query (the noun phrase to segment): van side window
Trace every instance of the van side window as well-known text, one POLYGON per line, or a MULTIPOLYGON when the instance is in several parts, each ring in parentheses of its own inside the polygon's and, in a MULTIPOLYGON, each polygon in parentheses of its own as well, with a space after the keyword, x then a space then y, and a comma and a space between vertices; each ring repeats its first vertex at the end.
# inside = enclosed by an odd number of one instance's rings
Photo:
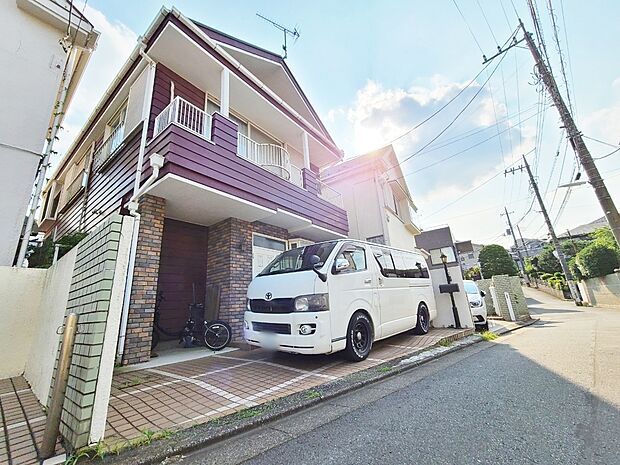
POLYGON ((379 265, 382 275, 386 277, 397 277, 395 265, 392 256, 392 252, 388 249, 383 249, 372 247, 372 251, 374 256, 376 260, 379 265))
POLYGON ((413 278, 429 278, 428 268, 423 257, 417 254, 403 251, 380 249, 372 247, 373 253, 381 269, 383 276, 388 277, 413 278))
POLYGON ((341 273, 348 272, 366 270, 367 268, 366 256, 364 248, 362 247, 350 245, 346 247, 340 252, 336 258, 336 260, 343 259, 347 260, 349 264, 348 268, 340 271, 341 273))

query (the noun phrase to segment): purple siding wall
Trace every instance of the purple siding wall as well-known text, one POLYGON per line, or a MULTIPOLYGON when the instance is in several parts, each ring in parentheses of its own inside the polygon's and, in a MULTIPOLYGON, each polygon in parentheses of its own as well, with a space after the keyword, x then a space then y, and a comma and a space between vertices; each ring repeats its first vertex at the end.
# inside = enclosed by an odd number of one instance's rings
MULTIPOLYGON (((140 127, 129 135, 123 145, 113 159, 100 171, 91 173, 89 177, 87 206, 82 230, 89 232, 112 213, 120 211, 124 198, 132 191, 135 174, 141 131, 140 127)), ((84 193, 67 208, 62 210, 55 224, 58 238, 66 234, 80 230, 80 219, 82 215, 84 193)), ((53 227, 48 234, 53 235, 53 227)))
POLYGON ((346 212, 312 193, 285 180, 236 155, 237 137, 236 124, 220 115, 214 114, 212 137, 213 144, 174 125, 167 127, 147 149, 148 153, 157 152, 167 157, 161 174, 172 173, 191 180, 272 209, 279 208, 308 218, 318 225, 344 234, 348 233, 348 226, 346 212))

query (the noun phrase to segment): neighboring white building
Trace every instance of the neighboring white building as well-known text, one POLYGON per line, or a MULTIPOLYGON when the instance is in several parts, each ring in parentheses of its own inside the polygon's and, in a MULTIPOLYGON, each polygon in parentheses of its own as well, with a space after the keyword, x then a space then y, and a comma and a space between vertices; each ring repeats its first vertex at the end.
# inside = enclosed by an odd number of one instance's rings
POLYGON ((463 271, 464 272, 476 266, 480 266, 479 259, 479 255, 484 245, 472 243, 471 241, 460 241, 455 243, 460 264, 463 271))
POLYGON ((99 36, 90 22, 66 0, 0 0, 0 28, 2 35, 0 46, 0 139, 0 219, 0 265, 12 265, 20 236, 46 138, 55 110, 55 104, 59 96, 61 80, 67 57, 66 47, 75 39, 75 45, 72 49, 73 71, 64 108, 65 113, 99 36))
POLYGON ((321 180, 330 187, 341 193, 343 202, 349 221, 349 236, 352 238, 380 243, 404 249, 412 249, 416 246, 414 237, 421 231, 415 220, 417 209, 412 199, 397 158, 391 145, 378 150, 346 160, 331 167, 321 173, 321 180))

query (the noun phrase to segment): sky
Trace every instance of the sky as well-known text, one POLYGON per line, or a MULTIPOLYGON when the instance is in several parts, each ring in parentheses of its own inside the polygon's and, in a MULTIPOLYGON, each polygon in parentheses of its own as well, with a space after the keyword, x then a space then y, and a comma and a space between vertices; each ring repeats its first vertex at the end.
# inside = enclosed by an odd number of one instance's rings
MULTIPOLYGON (((569 182, 581 171, 560 127, 559 116, 533 74, 533 60, 527 48, 515 47, 483 66, 482 53, 490 57, 513 35, 521 16, 528 30, 534 31, 526 0, 450 0, 316 1, 311 2, 183 0, 163 3, 166 7, 174 6, 187 16, 261 47, 281 53, 282 33, 255 15, 259 13, 300 32, 300 38, 289 46, 288 65, 345 156, 356 156, 393 142, 407 183, 418 208, 419 221, 423 230, 448 223, 456 239, 509 246, 513 240, 506 233, 505 207, 525 238, 547 238, 547 231, 523 170, 505 176, 503 170, 520 166, 519 158, 526 153, 558 234, 604 215, 589 184, 571 188, 557 187, 569 182), (426 123, 417 125, 435 113, 426 123)), ((548 0, 538 0, 537 9, 544 41, 553 71, 565 99, 568 93, 578 125, 594 158, 603 157, 620 145, 620 62, 614 58, 620 14, 620 1, 550 0, 557 29, 553 28, 548 0)), ((67 116, 57 149, 60 155, 66 150, 162 5, 158 1, 89 0, 84 12, 102 34, 67 116)), ((613 198, 620 203, 620 151, 596 162, 613 198)), ((75 5, 82 10, 83 0, 76 0, 75 5)))

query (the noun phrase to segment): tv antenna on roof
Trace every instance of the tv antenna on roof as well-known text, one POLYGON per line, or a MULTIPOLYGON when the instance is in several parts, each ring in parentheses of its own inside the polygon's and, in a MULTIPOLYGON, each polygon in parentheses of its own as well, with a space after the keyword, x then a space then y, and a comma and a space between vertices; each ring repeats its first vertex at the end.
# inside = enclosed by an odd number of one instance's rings
POLYGON ((296 27, 291 30, 262 15, 258 13, 256 13, 257 16, 272 24, 275 27, 283 32, 284 36, 284 42, 282 48, 284 52, 283 59, 287 59, 287 34, 295 38, 295 42, 300 37, 300 33, 296 27))

